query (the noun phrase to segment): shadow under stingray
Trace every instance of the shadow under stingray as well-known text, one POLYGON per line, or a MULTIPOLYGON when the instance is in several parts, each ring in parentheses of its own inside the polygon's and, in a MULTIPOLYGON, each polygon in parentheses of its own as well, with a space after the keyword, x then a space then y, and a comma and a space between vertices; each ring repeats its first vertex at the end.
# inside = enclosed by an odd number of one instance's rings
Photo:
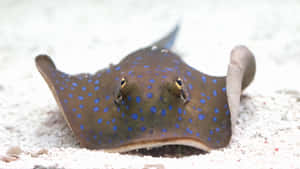
POLYGON ((188 146, 178 145, 167 145, 165 146, 148 149, 142 148, 144 149, 139 149, 131 151, 124 153, 120 153, 122 154, 126 154, 143 156, 146 155, 154 157, 170 157, 177 158, 187 156, 203 154, 205 154, 208 152, 198 149, 188 146))

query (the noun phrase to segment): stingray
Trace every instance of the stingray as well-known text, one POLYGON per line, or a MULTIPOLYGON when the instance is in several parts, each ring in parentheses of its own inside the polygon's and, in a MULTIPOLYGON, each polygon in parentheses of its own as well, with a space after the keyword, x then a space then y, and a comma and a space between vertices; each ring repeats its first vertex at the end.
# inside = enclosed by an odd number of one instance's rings
POLYGON ((37 68, 48 85, 69 127, 80 142, 80 146, 90 149, 100 149, 110 152, 125 152, 142 148, 149 148, 170 145, 182 145, 189 146, 209 152, 214 149, 225 147, 230 143, 239 109, 240 97, 243 90, 253 81, 256 67, 254 56, 246 46, 237 46, 232 50, 227 75, 222 77, 212 76, 201 72, 186 64, 178 55, 171 51, 179 28, 178 24, 167 36, 149 46, 136 51, 128 55, 116 65, 112 65, 93 74, 86 73, 71 75, 57 69, 53 61, 46 55, 38 55, 35 60, 37 68))

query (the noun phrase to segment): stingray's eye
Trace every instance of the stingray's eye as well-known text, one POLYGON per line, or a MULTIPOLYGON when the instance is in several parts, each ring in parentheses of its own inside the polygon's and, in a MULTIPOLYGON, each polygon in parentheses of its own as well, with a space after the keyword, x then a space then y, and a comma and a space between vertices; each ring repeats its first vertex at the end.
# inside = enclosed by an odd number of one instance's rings
POLYGON ((125 78, 122 78, 121 81, 121 88, 124 88, 126 86, 127 82, 125 78))
POLYGON ((114 93, 115 98, 114 102, 117 104, 121 104, 122 101, 125 97, 126 99, 126 92, 128 87, 127 84, 127 79, 124 77, 123 77, 120 82, 120 86, 118 87, 114 93))
POLYGON ((179 90, 182 90, 183 86, 183 82, 182 82, 181 78, 177 78, 175 82, 176 86, 179 90))

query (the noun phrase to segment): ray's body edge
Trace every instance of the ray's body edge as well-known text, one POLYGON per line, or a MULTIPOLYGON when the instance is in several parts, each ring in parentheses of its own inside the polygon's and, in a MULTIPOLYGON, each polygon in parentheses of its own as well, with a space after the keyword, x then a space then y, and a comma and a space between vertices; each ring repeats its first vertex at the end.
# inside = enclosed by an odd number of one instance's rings
POLYGON ((189 138, 171 138, 167 139, 162 139, 158 140, 146 141, 133 142, 129 144, 122 145, 114 148, 108 148, 102 149, 106 152, 113 153, 117 152, 119 153, 126 152, 143 148, 150 149, 152 148, 165 146, 170 145, 180 145, 189 146, 195 148, 200 149, 207 152, 210 152, 212 149, 200 141, 195 139, 189 138))
MULTIPOLYGON (((37 56, 35 61, 39 72, 40 72, 42 76, 46 82, 51 91, 52 95, 54 96, 55 100, 59 107, 59 109, 62 113, 63 116, 66 121, 68 126, 71 130, 74 133, 73 129, 69 121, 69 120, 66 115, 62 105, 56 92, 55 87, 55 86, 50 84, 52 83, 51 81, 48 77, 45 71, 45 70, 42 69, 42 66, 40 66, 41 62, 50 61, 51 63, 52 69, 55 70, 56 68, 54 64, 51 60, 47 55, 40 55, 38 56, 37 56)), ((46 63, 45 63, 43 64, 48 64, 46 63)))

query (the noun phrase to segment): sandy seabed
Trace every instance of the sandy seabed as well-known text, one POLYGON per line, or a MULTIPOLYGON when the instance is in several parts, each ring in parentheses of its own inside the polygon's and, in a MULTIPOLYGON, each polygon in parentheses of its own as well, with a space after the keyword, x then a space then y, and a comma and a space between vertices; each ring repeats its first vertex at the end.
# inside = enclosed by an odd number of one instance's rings
POLYGON ((9 0, 0 2, 0 159, 0 168, 30 169, 35 168, 110 168, 119 169, 162 168, 253 168, 257 169, 278 168, 300 168, 300 11, 300 2, 296 0, 281 1, 277 0, 229 1, 206 0, 202 1, 158 0, 144 1, 140 0, 120 1, 103 0, 75 1, 61 1, 57 0, 47 1, 20 1, 9 0), (116 64, 127 54, 158 39, 170 30, 179 19, 182 27, 174 50, 190 65, 204 72, 214 75, 225 75, 230 51, 235 45, 244 44, 252 50, 257 59, 257 74, 254 82, 244 93, 234 136, 231 143, 228 147, 205 154, 195 155, 178 158, 159 158, 126 154, 107 153, 79 148, 78 143, 62 118, 52 95, 35 67, 34 57, 42 52, 52 56, 59 68, 67 73, 94 72, 107 66, 111 63, 116 64), (18 154, 9 156, 12 152, 18 154))

